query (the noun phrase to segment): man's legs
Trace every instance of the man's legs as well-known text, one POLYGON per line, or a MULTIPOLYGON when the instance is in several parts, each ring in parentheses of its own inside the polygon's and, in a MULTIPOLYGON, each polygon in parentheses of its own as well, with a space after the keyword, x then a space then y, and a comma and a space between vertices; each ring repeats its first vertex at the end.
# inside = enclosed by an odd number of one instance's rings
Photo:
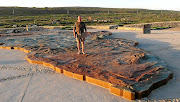
POLYGON ((80 54, 80 40, 77 40, 77 42, 78 54, 80 54))
POLYGON ((78 53, 79 55, 81 51, 80 50, 80 42, 82 46, 82 53, 85 54, 84 50, 84 46, 85 36, 80 35, 82 36, 77 36, 76 38, 78 51, 78 53))
POLYGON ((81 41, 82 49, 82 53, 85 54, 84 49, 84 41, 81 41))

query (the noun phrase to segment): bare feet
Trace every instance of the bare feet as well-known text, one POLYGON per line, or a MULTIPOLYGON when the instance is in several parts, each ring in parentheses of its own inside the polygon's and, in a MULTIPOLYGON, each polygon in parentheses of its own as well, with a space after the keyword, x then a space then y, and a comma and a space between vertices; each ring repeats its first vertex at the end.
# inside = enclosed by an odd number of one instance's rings
MULTIPOLYGON (((82 52, 82 54, 87 54, 84 52, 82 52)), ((79 54, 81 54, 81 52, 76 53, 79 54)))

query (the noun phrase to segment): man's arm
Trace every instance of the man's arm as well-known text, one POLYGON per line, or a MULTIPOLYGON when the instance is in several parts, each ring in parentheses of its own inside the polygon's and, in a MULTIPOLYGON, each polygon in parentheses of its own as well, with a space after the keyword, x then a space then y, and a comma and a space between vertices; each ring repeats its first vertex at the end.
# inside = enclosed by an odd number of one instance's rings
POLYGON ((85 35, 87 38, 87 31, 85 23, 84 23, 85 35))
POLYGON ((76 33, 75 32, 76 28, 76 24, 75 22, 73 29, 74 38, 76 38, 76 33))

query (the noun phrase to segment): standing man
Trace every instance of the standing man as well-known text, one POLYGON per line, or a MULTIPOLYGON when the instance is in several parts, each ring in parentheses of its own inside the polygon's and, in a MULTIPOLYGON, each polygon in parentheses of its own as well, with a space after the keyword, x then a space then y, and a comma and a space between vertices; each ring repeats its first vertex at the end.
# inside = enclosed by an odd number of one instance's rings
POLYGON ((75 23, 73 30, 74 35, 74 39, 75 37, 77 42, 78 54, 80 54, 81 53, 80 48, 80 42, 82 46, 82 54, 85 54, 84 49, 84 45, 85 37, 87 37, 87 32, 86 28, 85 23, 81 21, 81 16, 78 16, 78 21, 76 22, 75 23))

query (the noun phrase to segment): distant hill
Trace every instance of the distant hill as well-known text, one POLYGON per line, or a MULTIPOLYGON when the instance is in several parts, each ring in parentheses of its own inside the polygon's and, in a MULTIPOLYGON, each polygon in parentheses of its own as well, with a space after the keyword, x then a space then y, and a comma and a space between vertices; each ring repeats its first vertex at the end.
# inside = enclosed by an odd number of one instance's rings
POLYGON ((34 8, 20 7, 0 7, 0 16, 8 16, 13 15, 13 11, 16 16, 31 16, 36 15, 53 14, 88 14, 105 13, 156 13, 158 14, 163 12, 170 13, 175 13, 178 11, 172 11, 162 10, 164 11, 158 10, 154 10, 138 9, 129 9, 113 8, 106 8, 90 7, 66 7, 50 8, 47 7, 43 8, 38 8, 32 7, 34 8))

